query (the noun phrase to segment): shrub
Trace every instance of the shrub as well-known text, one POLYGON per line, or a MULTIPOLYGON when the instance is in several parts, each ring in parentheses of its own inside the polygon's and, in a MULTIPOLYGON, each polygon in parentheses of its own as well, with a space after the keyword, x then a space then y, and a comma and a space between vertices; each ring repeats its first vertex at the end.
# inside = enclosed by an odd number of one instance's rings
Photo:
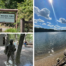
POLYGON ((18 31, 14 28, 10 28, 5 31, 6 32, 16 32, 18 31))

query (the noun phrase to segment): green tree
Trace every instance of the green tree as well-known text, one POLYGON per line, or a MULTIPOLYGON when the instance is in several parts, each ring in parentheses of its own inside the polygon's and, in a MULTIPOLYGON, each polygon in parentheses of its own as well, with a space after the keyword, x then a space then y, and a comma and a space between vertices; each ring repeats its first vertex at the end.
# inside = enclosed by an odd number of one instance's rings
POLYGON ((33 34, 28 34, 25 36, 25 40, 29 42, 31 42, 29 41, 33 42, 33 34))
POLYGON ((4 4, 6 8, 11 9, 16 9, 17 7, 17 1, 11 0, 2 0, 2 1, 4 4))
POLYGON ((18 5, 18 21, 22 18, 24 18, 26 20, 32 20, 33 16, 33 0, 25 0, 24 2, 18 3, 17 7, 18 5))
POLYGON ((1 0, 0 1, 0 8, 6 8, 4 2, 1 0))
POLYGON ((15 9, 17 8, 17 3, 20 3, 25 1, 23 0, 0 0, 0 8, 4 8, 15 9))
MULTIPOLYGON (((32 20, 33 16, 33 0, 0 0, 0 8, 5 9, 18 9, 18 18, 16 23, 11 24, 11 22, 9 25, 9 23, 5 25, 8 26, 14 27, 17 22, 18 24, 18 28, 16 32, 20 30, 19 28, 20 26, 20 19, 23 18, 26 20, 32 20)), ((26 28, 25 26, 25 31, 27 31, 28 33, 29 29, 30 26, 32 28, 33 25, 31 24, 27 24, 29 25, 25 24, 26 28), (29 27, 28 27, 28 26, 29 26, 29 27)), ((6 31, 9 32, 9 31, 12 32, 16 31, 14 29, 11 31, 10 30, 10 29, 6 30, 5 33, 6 31)), ((29 31, 31 32, 32 30, 29 31)), ((7 13, 7 12, 6 11, 6 13, 7 13)), ((11 12, 10 11, 10 13, 11 13, 11 12)))
POLYGON ((24 2, 24 0, 13 0, 16 1, 19 3, 24 2))

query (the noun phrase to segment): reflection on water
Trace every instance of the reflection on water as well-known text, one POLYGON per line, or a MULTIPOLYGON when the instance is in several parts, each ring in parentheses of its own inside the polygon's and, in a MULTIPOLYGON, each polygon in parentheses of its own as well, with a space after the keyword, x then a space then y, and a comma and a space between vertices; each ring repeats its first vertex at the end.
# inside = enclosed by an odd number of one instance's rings
POLYGON ((53 53, 57 51, 58 50, 62 49, 66 47, 66 32, 36 32, 35 35, 35 54, 36 56, 42 54, 49 54, 53 55, 50 53, 53 53))

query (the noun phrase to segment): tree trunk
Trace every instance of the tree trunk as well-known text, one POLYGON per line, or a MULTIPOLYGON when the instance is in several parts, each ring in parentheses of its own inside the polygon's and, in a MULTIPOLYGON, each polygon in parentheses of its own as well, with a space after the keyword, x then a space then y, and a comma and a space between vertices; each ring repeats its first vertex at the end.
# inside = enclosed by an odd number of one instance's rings
POLYGON ((20 56, 23 43, 25 35, 26 34, 21 34, 19 42, 18 48, 16 56, 16 64, 19 64, 20 62, 20 56))

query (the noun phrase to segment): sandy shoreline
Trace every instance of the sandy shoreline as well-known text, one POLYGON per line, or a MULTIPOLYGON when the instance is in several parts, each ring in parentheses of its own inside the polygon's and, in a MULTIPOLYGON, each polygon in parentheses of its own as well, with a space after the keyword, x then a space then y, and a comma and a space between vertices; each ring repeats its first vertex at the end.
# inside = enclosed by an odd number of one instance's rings
POLYGON ((61 50, 56 53, 53 54, 53 55, 45 57, 42 56, 41 59, 37 60, 35 60, 35 66, 54 66, 52 65, 56 64, 57 61, 55 60, 58 58, 62 59, 64 56, 64 48, 61 52, 61 50))

